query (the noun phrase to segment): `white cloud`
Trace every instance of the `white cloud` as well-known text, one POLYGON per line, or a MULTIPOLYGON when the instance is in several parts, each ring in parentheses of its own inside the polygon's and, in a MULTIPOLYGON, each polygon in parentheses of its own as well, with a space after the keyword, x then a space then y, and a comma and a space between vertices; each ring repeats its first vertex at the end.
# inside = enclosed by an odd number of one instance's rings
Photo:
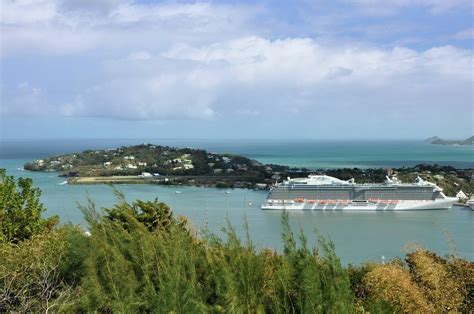
POLYGON ((354 4, 360 8, 366 13, 372 15, 391 15, 404 8, 419 7, 426 8, 431 14, 442 14, 454 10, 469 8, 472 8, 472 4, 471 0, 341 0, 341 1, 354 4))
MULTIPOLYGON (((24 57, 44 58, 60 55, 59 59, 51 58, 54 66, 43 75, 52 82, 57 59, 71 68, 71 75, 60 74, 57 86, 40 88, 36 82, 17 87, 14 81, 2 82, 6 91, 2 97, 2 114, 48 114, 126 119, 232 119, 236 116, 273 116, 307 119, 313 117, 320 122, 363 119, 384 125, 380 120, 391 116, 401 120, 411 117, 422 119, 427 112, 444 113, 447 105, 460 113, 472 107, 472 51, 446 45, 418 51, 401 46, 387 48, 341 40, 326 41, 302 36, 277 36, 269 30, 274 24, 257 23, 261 7, 207 3, 177 3, 139 4, 132 1, 101 0, 97 1, 70 1, 21 0, 2 2, 1 37, 2 62, 24 57), (88 73, 76 78, 73 73, 87 64, 88 73), (70 93, 60 98, 47 93, 70 93)), ((467 6, 466 1, 456 0, 447 2, 432 0, 339 0, 353 3, 362 10, 389 14, 413 6, 423 7, 435 14, 467 6)), ((390 25, 376 31, 380 34, 395 26, 390 25)), ((26 80, 31 73, 25 72, 26 80)))
POLYGON ((58 3, 60 10, 65 11, 77 11, 89 13, 94 13, 105 14, 110 12, 115 9, 120 5, 127 3, 127 1, 121 0, 60 0, 58 3))
POLYGON ((8 88, 3 84, 0 87, 1 102, 0 111, 1 115, 18 116, 35 116, 42 115, 46 113, 50 113, 46 99, 46 96, 40 87, 33 86, 28 82, 21 82, 16 87, 8 88))
POLYGON ((249 29, 250 21, 258 14, 259 8, 242 5, 238 6, 203 3, 182 4, 176 3, 141 4, 130 1, 100 0, 96 1, 24 0, 2 2, 2 11, 0 23, 1 41, 1 52, 4 57, 35 53, 35 54, 56 55, 79 53, 94 50, 105 53, 124 48, 129 49, 134 46, 152 48, 162 47, 177 41, 190 42, 214 40, 244 33, 249 29))
POLYGON ((36 23, 42 23, 50 21, 56 17, 56 6, 54 2, 47 0, 4 0, 1 4, 0 22, 4 25, 24 25, 36 23))
POLYGON ((472 82, 473 52, 449 46, 438 47, 419 52, 401 47, 385 50, 367 47, 345 48, 319 45, 315 40, 307 38, 291 38, 271 41, 258 37, 248 37, 199 47, 180 45, 139 65, 135 60, 125 59, 110 61, 104 64, 105 81, 77 96, 77 105, 68 107, 68 115, 91 116, 104 116, 128 119, 200 119, 228 117, 235 115, 307 115, 332 116, 342 111, 354 111, 354 117, 378 111, 382 116, 391 112, 392 116, 406 117, 414 112, 421 115, 428 110, 438 110, 447 105, 464 110, 470 106, 470 86, 472 82))
POLYGON ((474 40, 474 28, 470 28, 463 30, 459 32, 454 35, 454 38, 458 40, 474 40))

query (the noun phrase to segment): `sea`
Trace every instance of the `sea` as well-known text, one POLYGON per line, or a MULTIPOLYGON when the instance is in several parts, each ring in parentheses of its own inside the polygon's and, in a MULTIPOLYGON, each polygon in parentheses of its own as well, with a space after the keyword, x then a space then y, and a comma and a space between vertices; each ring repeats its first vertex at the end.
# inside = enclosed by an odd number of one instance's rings
MULTIPOLYGON (((442 146, 429 144, 422 141, 369 141, 267 140, 245 140, 163 139, 135 139, 0 140, 0 168, 5 168, 10 176, 32 178, 35 186, 42 190, 41 200, 47 209, 46 216, 59 215, 63 223, 70 222, 87 227, 79 206, 92 200, 98 209, 112 206, 117 200, 112 188, 107 185, 68 185, 56 172, 33 172, 22 170, 26 162, 59 154, 78 152, 88 149, 99 149, 147 143, 180 147, 202 148, 212 152, 239 154, 262 162, 314 169, 323 169, 344 167, 357 168, 413 166, 419 164, 431 164, 448 165, 460 168, 474 168, 474 146, 442 146)), ((454 207, 449 210, 402 212, 290 212, 290 224, 296 236, 304 231, 310 245, 318 247, 317 236, 326 237, 335 243, 336 252, 344 264, 358 264, 369 261, 381 261, 403 256, 414 244, 436 252, 443 256, 455 250, 458 255, 469 260, 474 260, 474 212, 462 207, 454 207)), ((262 211, 260 207, 267 195, 267 191, 243 189, 222 189, 199 187, 143 185, 119 185, 118 189, 124 193, 127 200, 132 201, 137 199, 150 200, 157 198, 170 206, 176 215, 186 215, 196 230, 208 229, 223 237, 222 228, 232 225, 245 243, 247 231, 244 225, 247 221, 251 241, 258 249, 267 247, 282 251, 282 240, 281 211, 262 211)))

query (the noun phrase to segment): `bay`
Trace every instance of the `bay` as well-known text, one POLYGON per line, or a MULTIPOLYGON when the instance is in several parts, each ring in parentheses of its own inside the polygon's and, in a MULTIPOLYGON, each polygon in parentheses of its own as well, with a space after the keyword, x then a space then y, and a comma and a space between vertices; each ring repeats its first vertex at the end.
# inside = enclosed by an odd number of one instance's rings
MULTIPOLYGON (((116 200, 111 187, 104 185, 93 185, 83 186, 62 184, 65 179, 52 172, 30 172, 21 170, 24 162, 56 154, 81 151, 85 149, 111 148, 117 146, 138 144, 144 142, 173 146, 202 148, 219 153, 227 152, 245 155, 265 163, 275 163, 308 168, 357 167, 393 167, 410 166, 421 163, 434 163, 465 167, 474 167, 472 147, 460 147, 438 146, 415 141, 292 141, 253 141, 233 140, 223 141, 152 139, 139 139, 103 140, 14 141, 2 141, 0 148, 0 168, 6 168, 9 175, 31 177, 42 192, 41 200, 47 208, 47 215, 59 215, 62 222, 84 223, 82 214, 77 205, 86 203, 88 198, 92 199, 99 208, 113 205, 116 200)), ((359 263, 370 260, 380 261, 383 255, 386 259, 404 255, 403 246, 408 243, 415 242, 442 255, 449 253, 449 242, 444 231, 448 232, 455 242, 459 255, 474 260, 474 212, 453 206, 452 210, 384 213, 308 212, 290 212, 290 222, 296 234, 302 229, 313 244, 317 242, 315 231, 335 241, 336 251, 344 263, 359 263)), ((259 248, 268 247, 281 250, 281 213, 277 211, 263 211, 259 209, 268 192, 240 189, 227 190, 199 187, 177 187, 146 185, 122 185, 118 187, 130 201, 137 199, 150 200, 156 197, 170 205, 176 214, 186 216, 197 229, 208 226, 210 230, 219 234, 228 221, 234 226, 241 237, 245 239, 244 219, 248 220, 251 238, 259 248)))

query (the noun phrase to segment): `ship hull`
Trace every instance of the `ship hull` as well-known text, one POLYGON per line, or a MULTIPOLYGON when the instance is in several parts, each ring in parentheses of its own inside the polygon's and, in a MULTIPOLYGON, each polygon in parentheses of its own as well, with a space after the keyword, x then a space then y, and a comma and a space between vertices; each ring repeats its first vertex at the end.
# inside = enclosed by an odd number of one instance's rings
POLYGON ((367 202, 344 204, 325 204, 303 203, 274 204, 268 203, 261 206, 261 209, 266 210, 279 210, 302 211, 408 211, 431 210, 437 210, 450 209, 458 199, 456 198, 446 198, 444 199, 439 199, 432 201, 431 200, 425 201, 405 201, 394 204, 384 204, 367 202))

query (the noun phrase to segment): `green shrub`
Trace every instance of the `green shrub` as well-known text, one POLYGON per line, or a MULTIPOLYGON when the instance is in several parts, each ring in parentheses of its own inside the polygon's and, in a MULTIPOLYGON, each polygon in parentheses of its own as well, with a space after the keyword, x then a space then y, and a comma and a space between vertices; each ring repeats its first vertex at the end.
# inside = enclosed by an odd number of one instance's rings
POLYGON ((0 242, 18 242, 30 238, 34 235, 51 229, 59 222, 59 218, 56 216, 46 219, 42 217, 45 209, 39 198, 40 198, 41 191, 37 188, 33 188, 31 179, 27 178, 19 178, 17 183, 12 176, 7 176, 5 169, 0 169, 0 242))
POLYGON ((93 206, 88 207, 86 213, 91 227, 90 248, 90 253, 86 260, 86 273, 82 280, 78 301, 64 309, 77 311, 148 312, 157 309, 164 312, 174 311, 181 312, 205 312, 207 307, 206 300, 207 291, 199 281, 199 268, 205 253, 202 247, 178 221, 171 217, 165 216, 171 220, 166 229, 155 232, 150 232, 145 224, 139 221, 130 211, 130 204, 123 204, 114 207, 114 217, 118 217, 116 211, 123 209, 119 220, 98 216, 93 206))
POLYGON ((72 287, 78 286, 85 275, 86 274, 85 261, 90 252, 90 238, 86 236, 83 229, 77 225, 67 224, 58 228, 58 232, 62 235, 63 239, 67 244, 67 249, 61 262, 59 272, 60 270, 60 276, 66 285, 72 287))

